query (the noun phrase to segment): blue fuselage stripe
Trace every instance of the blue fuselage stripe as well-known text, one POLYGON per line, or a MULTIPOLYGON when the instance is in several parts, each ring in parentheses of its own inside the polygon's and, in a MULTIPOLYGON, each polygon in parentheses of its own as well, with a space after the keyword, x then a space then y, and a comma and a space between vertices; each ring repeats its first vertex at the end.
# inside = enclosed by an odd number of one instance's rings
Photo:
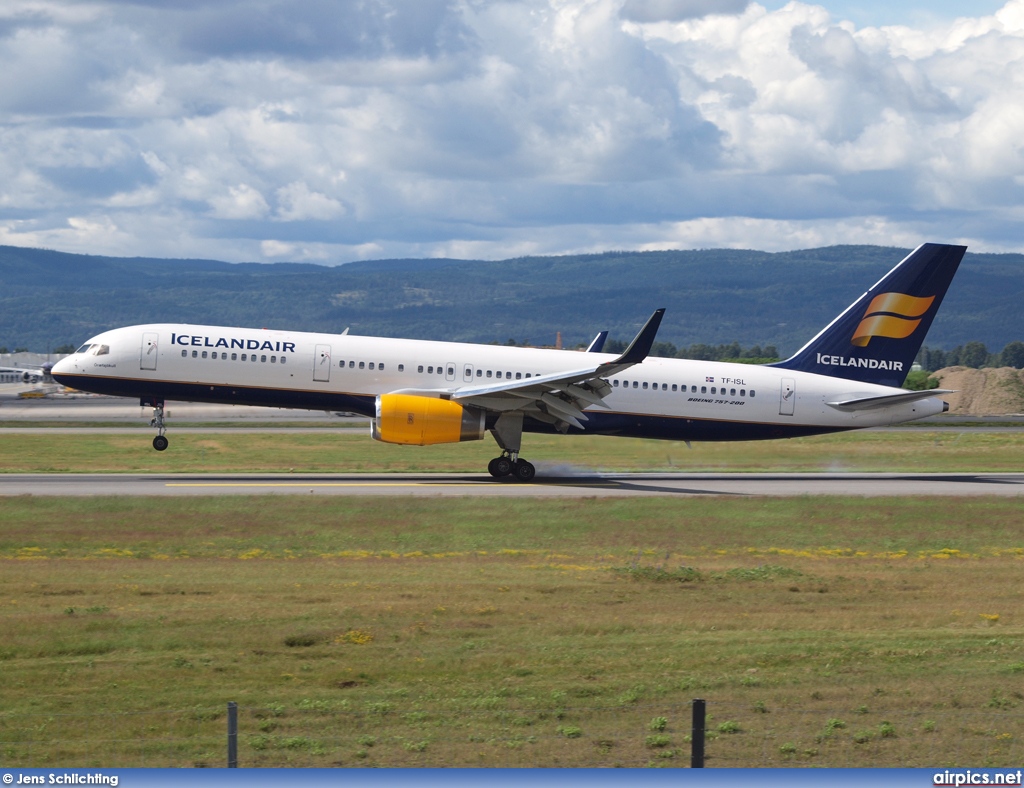
MULTIPOLYGON (((375 396, 344 393, 225 385, 216 385, 82 375, 55 375, 54 379, 63 385, 96 393, 123 397, 314 410, 350 412, 372 418, 375 410, 375 396)), ((601 435, 682 441, 738 441, 789 438, 845 431, 844 427, 746 422, 599 411, 587 411, 588 421, 585 430, 569 428, 569 434, 601 435)), ((524 418, 524 431, 538 433, 556 433, 554 426, 528 417, 524 418)))

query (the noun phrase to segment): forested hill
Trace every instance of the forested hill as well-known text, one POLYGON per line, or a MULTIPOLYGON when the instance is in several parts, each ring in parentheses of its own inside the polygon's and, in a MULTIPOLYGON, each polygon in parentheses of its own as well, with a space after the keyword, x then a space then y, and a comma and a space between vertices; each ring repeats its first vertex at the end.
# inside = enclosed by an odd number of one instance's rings
MULTIPOLYGON (((442 259, 369 261, 331 267, 308 264, 231 264, 217 261, 100 257, 0 246, 0 345, 43 351, 66 343, 77 344, 99 331, 116 326, 153 322, 199 323, 338 332, 349 326, 354 334, 483 342, 515 340, 552 345, 559 330, 566 346, 589 341, 598 330, 609 329, 613 338, 629 339, 657 306, 668 308, 658 339, 681 346, 697 343, 776 346, 784 355, 798 348, 900 260, 909 250, 869 246, 837 246, 783 253, 736 250, 675 251, 519 258, 501 261, 471 261, 442 259)), ((974 340, 997 349, 1023 336, 1024 255, 967 254, 926 342, 929 346, 947 348, 974 340)))

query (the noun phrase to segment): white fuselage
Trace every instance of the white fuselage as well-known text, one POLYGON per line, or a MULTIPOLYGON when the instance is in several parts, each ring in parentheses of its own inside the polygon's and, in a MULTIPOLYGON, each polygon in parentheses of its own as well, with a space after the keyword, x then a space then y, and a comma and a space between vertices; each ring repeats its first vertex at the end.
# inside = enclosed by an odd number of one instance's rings
MULTIPOLYGON (((406 389, 455 391, 461 387, 556 373, 616 357, 545 349, 178 324, 153 324, 114 329, 90 339, 85 352, 77 352, 56 364, 53 377, 71 388, 150 400, 229 402, 298 408, 353 411, 372 416, 375 396, 406 389)), ((899 423, 943 412, 944 403, 936 397, 849 413, 826 403, 854 395, 863 397, 892 395, 899 389, 768 366, 648 357, 641 363, 607 378, 613 389, 604 399, 609 408, 589 407, 584 432, 686 440, 737 440, 783 437, 899 423)), ((526 430, 547 430, 546 425, 534 424, 526 430)))

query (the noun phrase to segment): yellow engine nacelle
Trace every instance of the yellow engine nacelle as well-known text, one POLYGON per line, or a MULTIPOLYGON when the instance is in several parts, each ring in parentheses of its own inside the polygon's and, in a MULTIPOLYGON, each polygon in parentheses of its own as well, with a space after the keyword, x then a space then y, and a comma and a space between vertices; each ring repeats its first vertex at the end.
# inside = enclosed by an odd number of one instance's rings
POLYGON ((485 431, 485 411, 463 406, 444 399, 402 394, 386 394, 376 397, 376 416, 371 426, 372 438, 384 442, 408 445, 429 445, 483 439, 485 431))

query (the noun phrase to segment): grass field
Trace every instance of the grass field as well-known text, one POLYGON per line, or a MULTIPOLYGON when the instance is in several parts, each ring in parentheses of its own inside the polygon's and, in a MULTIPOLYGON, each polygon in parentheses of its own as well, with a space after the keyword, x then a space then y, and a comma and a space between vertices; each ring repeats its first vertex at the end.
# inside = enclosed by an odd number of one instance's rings
MULTIPOLYGON (((280 471, 313 472, 424 472, 435 471, 484 472, 489 459, 499 453, 491 439, 463 444, 422 447, 404 447, 379 443, 362 434, 285 433, 229 431, 198 434, 170 434, 171 446, 166 452, 154 452, 147 436, 135 434, 62 434, 57 429, 51 434, 6 434, 0 442, 0 472, 257 472, 280 471)), ((1017 471, 1024 467, 1024 433, 922 431, 862 432, 778 441, 694 444, 691 451, 683 443, 596 436, 525 436, 524 455, 545 472, 564 470, 623 471, 883 471, 928 472, 1017 471)))
POLYGON ((542 500, 324 498, 68 499, 5 498, 0 541, 0 766, 221 765, 224 761, 224 704, 233 699, 241 708, 240 765, 667 765, 686 765, 689 699, 707 698, 710 717, 709 765, 1018 766, 1024 755, 1024 643, 1019 580, 1024 558, 1021 504, 1011 499, 712 499, 542 500))

